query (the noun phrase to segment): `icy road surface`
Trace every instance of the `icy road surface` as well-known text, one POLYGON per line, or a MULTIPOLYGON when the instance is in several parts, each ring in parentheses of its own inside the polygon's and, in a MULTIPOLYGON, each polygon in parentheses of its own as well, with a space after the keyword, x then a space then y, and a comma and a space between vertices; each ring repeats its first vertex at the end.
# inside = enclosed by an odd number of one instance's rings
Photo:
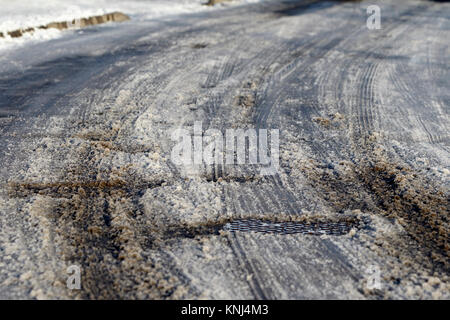
POLYGON ((450 4, 427 1, 369 1, 381 7, 381 31, 366 28, 368 2, 354 3, 303 1, 268 1, 159 19, 145 19, 90 28, 51 40, 26 44, 21 50, 7 50, 0 56, 0 298, 158 298, 291 299, 316 298, 357 299, 404 298, 449 299, 449 78, 449 54, 450 4), (202 121, 203 129, 256 128, 280 130, 280 170, 276 176, 264 176, 250 166, 204 166, 190 168, 173 165, 171 158, 173 129, 192 126, 195 121, 202 121), (66 287, 67 268, 73 264, 81 268, 81 290, 71 290, 66 287))

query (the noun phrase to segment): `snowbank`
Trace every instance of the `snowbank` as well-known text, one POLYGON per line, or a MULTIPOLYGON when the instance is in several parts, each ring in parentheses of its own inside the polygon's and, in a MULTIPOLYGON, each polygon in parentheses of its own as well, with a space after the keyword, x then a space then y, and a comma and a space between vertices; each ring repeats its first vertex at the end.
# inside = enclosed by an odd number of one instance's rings
MULTIPOLYGON (((128 1, 112 0, 37 0, 31 1, 19 0, 15 1, 7 0, 0 0, 0 32, 4 33, 15 30, 44 25, 54 22, 69 21, 74 19, 90 17, 118 11, 122 12, 130 16, 133 21, 164 18, 173 15, 184 14, 208 10, 219 10, 221 6, 212 7, 203 5, 207 0, 132 0, 128 1)), ((56 38, 63 35, 62 31, 54 30, 38 30, 38 31, 18 39, 4 38, 0 38, 0 51, 26 43, 37 41, 43 41, 56 38)), ((258 2, 260 0, 237 0, 225 5, 234 5, 244 3, 258 2)))

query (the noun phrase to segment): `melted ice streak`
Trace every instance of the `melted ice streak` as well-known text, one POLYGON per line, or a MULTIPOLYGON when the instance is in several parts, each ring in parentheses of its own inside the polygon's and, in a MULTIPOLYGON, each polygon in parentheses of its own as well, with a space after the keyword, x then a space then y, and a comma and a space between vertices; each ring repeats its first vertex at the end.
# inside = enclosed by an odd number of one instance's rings
POLYGON ((227 231, 256 232, 283 234, 297 234, 295 233, 314 235, 342 235, 348 233, 351 229, 353 224, 342 222, 318 222, 314 223, 298 222, 273 222, 265 220, 249 219, 244 219, 242 220, 236 220, 226 224, 223 229, 227 231))

